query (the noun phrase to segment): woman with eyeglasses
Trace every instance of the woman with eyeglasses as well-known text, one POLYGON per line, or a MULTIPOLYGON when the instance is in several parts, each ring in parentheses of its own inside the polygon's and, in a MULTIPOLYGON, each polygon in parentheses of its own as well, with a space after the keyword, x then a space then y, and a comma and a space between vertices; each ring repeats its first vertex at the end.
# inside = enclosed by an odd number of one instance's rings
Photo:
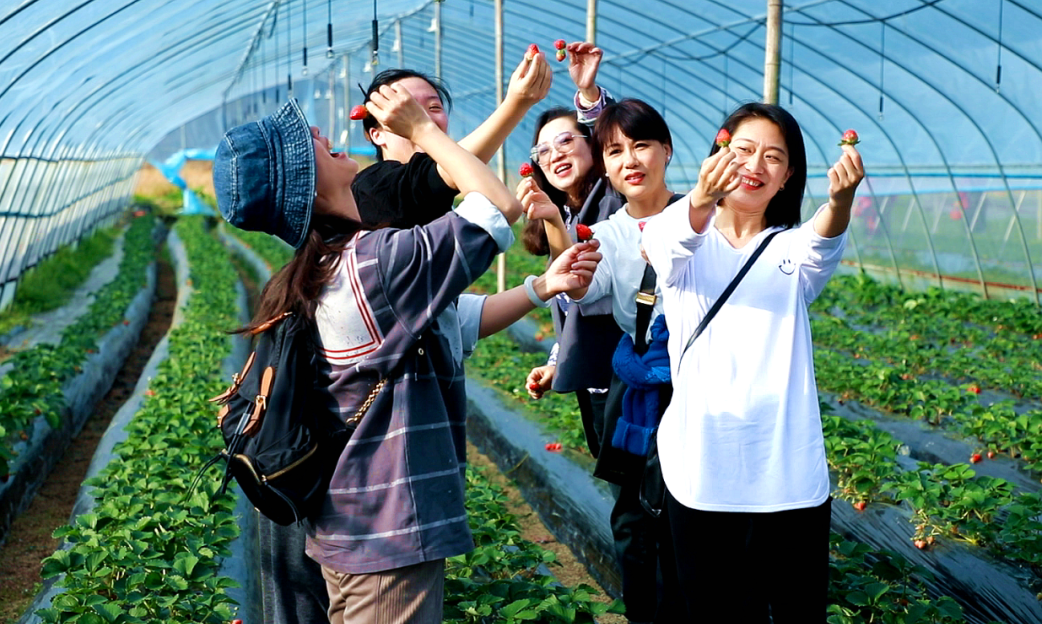
MULTIPOLYGON (((591 127, 600 111, 614 99, 595 83, 602 51, 589 43, 569 43, 569 72, 577 87, 574 110, 558 106, 543 112, 536 121, 531 156, 534 172, 532 177, 523 179, 517 187, 517 195, 528 218, 522 234, 522 241, 531 254, 555 257, 571 245, 577 224, 592 225, 607 218, 621 206, 622 202, 604 177, 603 169, 594 155, 591 127)), ((552 306, 556 342, 547 364, 531 369, 525 386, 533 399, 539 399, 548 390, 575 393, 589 449, 594 458, 599 454, 600 442, 596 432, 603 417, 604 400, 611 377, 610 359, 621 333, 612 316, 609 303, 571 315, 573 307, 568 297, 555 297, 552 306)))

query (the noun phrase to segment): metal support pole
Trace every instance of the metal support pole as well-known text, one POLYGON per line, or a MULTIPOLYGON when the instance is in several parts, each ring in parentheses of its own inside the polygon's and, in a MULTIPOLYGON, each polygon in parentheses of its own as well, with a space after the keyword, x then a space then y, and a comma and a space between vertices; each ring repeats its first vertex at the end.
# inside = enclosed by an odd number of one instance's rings
POLYGON ((596 35, 597 31, 596 26, 597 4, 597 0, 587 0, 586 29, 586 36, 585 40, 591 44, 596 45, 596 35))
MULTIPOLYGON (((434 12, 436 24, 435 37, 435 76, 440 80, 442 76, 442 19, 441 15, 442 9, 442 2, 434 2, 434 12)), ((497 47, 498 54, 502 55, 502 0, 496 0, 497 47)), ((501 67, 501 62, 497 62, 497 67, 501 67)))
POLYGON ((764 81, 763 102, 769 104, 777 104, 778 100, 781 54, 782 20, 783 0, 768 0, 765 48, 764 81))
MULTIPOLYGON (((504 100, 503 42, 504 36, 503 11, 503 0, 494 0, 495 24, 495 66, 496 96, 497 108, 504 100)), ((506 261, 504 253, 497 256, 497 292, 504 292, 506 288, 506 261)), ((505 141, 498 151, 498 175, 505 185, 506 183, 505 141)), ((440 46, 436 47, 440 56, 440 46)))

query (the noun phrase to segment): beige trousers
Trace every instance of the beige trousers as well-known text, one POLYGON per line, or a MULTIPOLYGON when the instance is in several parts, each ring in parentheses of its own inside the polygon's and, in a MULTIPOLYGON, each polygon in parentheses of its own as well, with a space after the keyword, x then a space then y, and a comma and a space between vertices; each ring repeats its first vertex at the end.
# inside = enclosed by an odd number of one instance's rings
POLYGON ((371 574, 346 574, 323 566, 322 571, 330 601, 328 616, 330 624, 441 624, 443 611, 445 559, 438 560, 371 574))

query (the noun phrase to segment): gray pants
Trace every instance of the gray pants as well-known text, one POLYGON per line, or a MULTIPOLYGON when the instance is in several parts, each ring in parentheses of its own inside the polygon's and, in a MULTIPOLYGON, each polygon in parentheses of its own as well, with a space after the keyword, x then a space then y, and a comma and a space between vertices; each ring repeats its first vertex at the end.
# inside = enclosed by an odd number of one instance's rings
POLYGON ((433 561, 376 573, 362 574, 346 574, 323 566, 322 570, 330 600, 328 615, 330 624, 441 624, 443 613, 445 559, 433 561))
POLYGON ((328 596, 325 590, 321 566, 305 554, 306 533, 302 525, 279 526, 258 513, 258 528, 260 541, 263 618, 264 624, 311 624, 325 622, 328 605, 328 596))

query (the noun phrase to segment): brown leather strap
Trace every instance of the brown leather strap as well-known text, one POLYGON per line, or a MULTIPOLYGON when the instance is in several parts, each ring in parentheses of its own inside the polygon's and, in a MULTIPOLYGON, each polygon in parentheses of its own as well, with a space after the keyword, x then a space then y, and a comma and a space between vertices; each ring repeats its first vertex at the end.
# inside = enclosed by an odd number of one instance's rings
POLYGON ((212 398, 208 399, 209 402, 216 403, 220 405, 226 404, 239 389, 252 366, 256 358, 256 353, 254 350, 247 359, 241 372, 233 374, 231 386, 219 395, 212 398))
POLYGON ((250 436, 254 435, 261 425, 262 420, 267 407, 267 401, 270 396, 274 381, 275 370, 270 366, 265 368, 261 378, 258 394, 255 399, 255 408, 246 426, 243 431, 244 435, 250 436))

